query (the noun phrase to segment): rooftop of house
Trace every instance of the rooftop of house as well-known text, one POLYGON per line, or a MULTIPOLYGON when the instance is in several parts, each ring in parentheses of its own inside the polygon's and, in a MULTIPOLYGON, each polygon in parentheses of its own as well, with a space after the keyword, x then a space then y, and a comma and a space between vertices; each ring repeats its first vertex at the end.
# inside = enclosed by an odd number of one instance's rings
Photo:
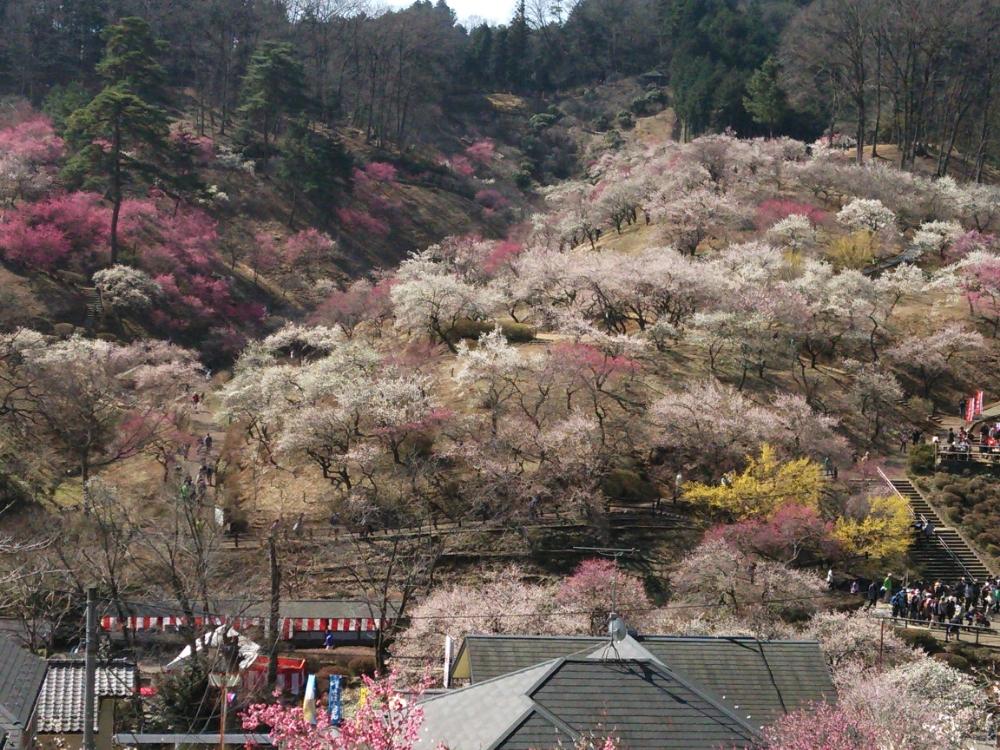
MULTIPOLYGON (((573 745, 581 737, 613 735, 628 750, 662 750, 666 748, 746 748, 754 742, 766 720, 697 683, 661 661, 631 636, 613 645, 605 641, 568 656, 560 656, 475 683, 467 687, 427 698, 423 703, 424 723, 418 748, 430 748, 442 743, 452 750, 516 750, 573 745)), ((582 639, 573 639, 579 646, 582 639)))
MULTIPOLYGON (((38 703, 37 732, 42 733, 65 734, 82 733, 84 728, 85 694, 85 664, 83 660, 67 660, 51 660, 38 703)), ((99 697, 129 697, 134 693, 136 682, 136 670, 133 664, 125 662, 112 662, 98 665, 96 672, 96 692, 99 697)), ((98 722, 99 702, 95 701, 93 722, 96 731, 98 722)))
MULTIPOLYGON (((652 659, 719 698, 734 709, 762 724, 768 724, 805 703, 835 697, 835 690, 820 647, 816 641, 768 640, 740 637, 639 636, 625 640, 643 649, 652 659)), ((466 680, 475 684, 558 658, 592 653, 596 649, 611 650, 607 638, 579 637, 470 635, 463 642, 451 670, 451 680, 466 680)))
POLYGON ((21 743, 21 736, 31 722, 46 673, 46 664, 45 660, 29 652, 14 640, 0 635, 0 750, 19 747, 21 743))

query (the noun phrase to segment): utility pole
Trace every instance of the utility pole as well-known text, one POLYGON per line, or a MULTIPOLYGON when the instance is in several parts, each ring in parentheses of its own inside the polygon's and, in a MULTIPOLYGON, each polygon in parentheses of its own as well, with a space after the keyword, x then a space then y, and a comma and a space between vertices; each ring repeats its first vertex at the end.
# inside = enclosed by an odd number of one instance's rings
POLYGON ((85 652, 85 681, 83 743, 83 750, 96 750, 94 731, 96 680, 96 649, 97 643, 96 610, 96 588, 92 586, 87 589, 86 619, 85 630, 86 635, 85 652))
POLYGON ((280 595, 281 572, 278 561, 275 530, 272 528, 268 541, 270 573, 270 603, 268 635, 268 668, 267 679, 268 687, 272 688, 276 685, 278 661, 277 652, 277 645, 279 638, 280 595))

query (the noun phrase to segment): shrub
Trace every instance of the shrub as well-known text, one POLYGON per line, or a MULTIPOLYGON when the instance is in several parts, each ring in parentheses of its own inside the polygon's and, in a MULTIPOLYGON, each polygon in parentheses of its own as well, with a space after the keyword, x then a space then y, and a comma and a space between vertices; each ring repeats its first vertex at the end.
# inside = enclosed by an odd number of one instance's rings
POLYGON ((554 115, 545 113, 541 113, 532 116, 528 122, 528 127, 537 132, 548 128, 552 126, 557 122, 557 117, 554 115))
POLYGON ((666 95, 661 89, 654 89, 633 99, 629 106, 630 111, 638 116, 645 116, 654 114, 660 111, 666 103, 667 99, 666 95))
POLYGON ((352 659, 348 662, 347 668, 354 676, 369 675, 373 675, 376 670, 376 665, 374 656, 359 656, 352 659))
POLYGON ((594 121, 593 128, 599 132, 604 132, 610 129, 612 125, 611 117, 606 113, 601 113, 594 121))
POLYGON ((966 657, 954 653, 942 652, 934 655, 934 658, 942 662, 951 668, 963 671, 968 671, 970 667, 970 662, 966 657))
POLYGON ((935 451, 933 446, 928 444, 922 444, 911 447, 908 457, 908 466, 911 471, 917 474, 929 474, 933 472, 935 464, 935 451))
POLYGON ((870 232, 862 229, 845 236, 838 237, 831 243, 827 253, 828 258, 833 265, 839 269, 852 269, 859 270, 865 268, 874 261, 878 245, 874 235, 870 232))
POLYGON ((601 489, 608 498, 628 503, 644 503, 653 501, 659 496, 659 492, 654 484, 644 479, 636 472, 626 469, 612 469, 602 482, 601 489))
POLYGON ((634 127, 635 123, 632 113, 626 110, 621 110, 616 116, 616 121, 621 128, 628 131, 634 127))
POLYGON ((900 629, 895 631, 899 638, 911 647, 920 649, 929 654, 937 654, 943 649, 940 641, 930 633, 924 630, 918 630, 900 629))
POLYGON ((465 339, 477 340, 482 334, 492 332, 498 324, 504 336, 510 343, 524 343, 532 341, 537 331, 532 327, 522 323, 516 323, 512 321, 489 321, 466 319, 459 319, 448 333, 450 339, 454 341, 465 339))
POLYGON ((617 129, 610 129, 605 135, 605 143, 606 147, 612 150, 616 150, 621 148, 625 142, 624 138, 617 129))

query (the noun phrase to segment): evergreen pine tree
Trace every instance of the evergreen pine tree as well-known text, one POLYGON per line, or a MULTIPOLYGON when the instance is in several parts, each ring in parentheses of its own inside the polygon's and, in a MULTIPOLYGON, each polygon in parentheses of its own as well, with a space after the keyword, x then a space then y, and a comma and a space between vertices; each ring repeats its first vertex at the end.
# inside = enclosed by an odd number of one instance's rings
POLYGON ((288 223, 290 228, 294 228, 296 214, 302 195, 315 204, 329 210, 340 188, 346 184, 351 169, 351 160, 340 141, 311 129, 303 117, 294 121, 280 142, 281 161, 277 171, 279 178, 286 184, 291 207, 288 223))
POLYGON ((768 57, 762 65, 751 77, 747 84, 747 94, 743 99, 744 106, 756 123, 767 128, 769 136, 773 134, 774 129, 780 122, 786 113, 786 99, 784 93, 779 84, 779 66, 773 57, 768 57))
POLYGON ((96 70, 107 84, 89 103, 71 114, 67 122, 67 139, 74 150, 63 172, 68 184, 102 189, 113 205, 110 233, 111 265, 119 262, 120 247, 118 225, 125 185, 140 174, 153 174, 165 148, 168 129, 167 115, 158 103, 162 96, 163 71, 155 57, 163 48, 163 43, 155 39, 148 23, 138 17, 128 17, 105 31, 106 51, 96 70))
POLYGON ((254 53, 250 60, 242 85, 240 113, 250 122, 254 123, 262 138, 266 154, 271 139, 278 135, 283 118, 288 115, 296 115, 304 110, 306 101, 304 67, 294 56, 292 45, 287 43, 265 42, 254 53))
POLYGON ((528 58, 529 30, 526 15, 525 0, 519 0, 518 4, 507 33, 508 63, 508 78, 512 87, 516 89, 522 89, 529 83, 528 78, 529 67, 528 58))

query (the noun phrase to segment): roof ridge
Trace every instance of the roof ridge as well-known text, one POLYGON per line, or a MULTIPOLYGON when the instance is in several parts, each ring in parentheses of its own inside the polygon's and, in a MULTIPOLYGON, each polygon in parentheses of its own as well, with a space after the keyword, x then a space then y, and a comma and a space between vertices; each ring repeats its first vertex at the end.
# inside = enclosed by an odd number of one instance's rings
MULTIPOLYGON (((710 704, 746 730, 754 737, 759 737, 761 732, 723 702, 721 696, 717 696, 706 688, 682 676, 658 660, 638 659, 621 659, 612 663, 617 664, 641 664, 668 679, 673 680, 710 704)), ((543 704, 539 703, 534 696, 544 683, 551 679, 562 665, 566 663, 585 663, 589 665, 600 665, 608 663, 592 659, 571 659, 564 656, 534 684, 526 695, 533 704, 545 708, 543 704)))
POLYGON ((540 668, 546 665, 554 666, 556 662, 564 661, 564 657, 556 657, 551 659, 545 660, 514 671, 504 673, 488 679, 477 682, 455 689, 449 689, 444 692, 433 695, 419 702, 422 704, 429 703, 436 700, 472 690, 478 687, 506 679, 519 674, 540 668))
MULTIPOLYGON (((815 639, 786 639, 782 638, 768 639, 761 639, 750 636, 725 636, 650 634, 638 634, 632 637, 639 643, 646 641, 678 641, 682 640, 697 641, 724 641, 783 644, 815 644, 819 641, 815 639)), ((463 636, 463 641, 470 639, 511 640, 565 640, 598 641, 606 640, 605 636, 565 635, 533 634, 502 634, 480 633, 468 633, 463 636)))

